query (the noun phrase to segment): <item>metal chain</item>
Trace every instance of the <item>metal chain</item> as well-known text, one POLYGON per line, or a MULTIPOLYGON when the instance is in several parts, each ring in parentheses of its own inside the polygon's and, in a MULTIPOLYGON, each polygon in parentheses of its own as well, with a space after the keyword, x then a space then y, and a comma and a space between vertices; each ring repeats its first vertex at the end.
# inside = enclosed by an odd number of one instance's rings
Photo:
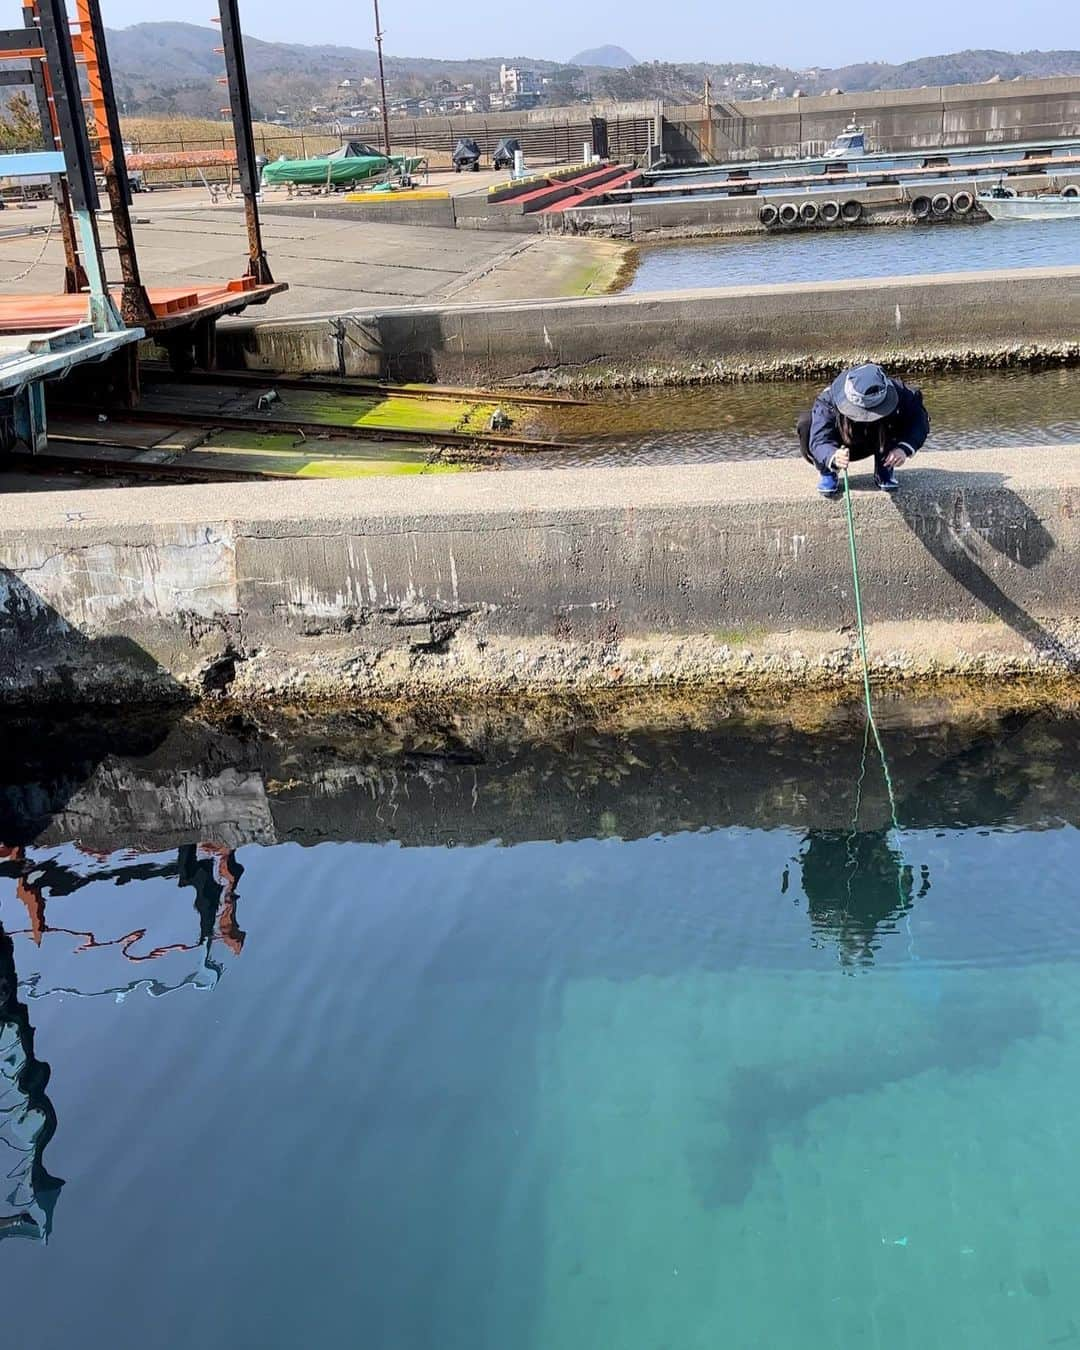
POLYGON ((45 237, 40 250, 37 255, 24 270, 10 277, 0 277, 0 284, 11 284, 25 279, 43 260, 52 236, 58 217, 58 206, 54 200, 52 216, 49 224, 45 231, 45 237))

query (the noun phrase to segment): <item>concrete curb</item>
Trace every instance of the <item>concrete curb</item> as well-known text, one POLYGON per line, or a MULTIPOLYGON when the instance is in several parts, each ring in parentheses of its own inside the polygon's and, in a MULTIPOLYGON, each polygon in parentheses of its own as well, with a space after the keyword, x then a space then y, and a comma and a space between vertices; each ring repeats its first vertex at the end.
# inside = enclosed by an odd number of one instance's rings
POLYGON ((504 382, 585 386, 676 383, 780 375, 815 375, 867 358, 923 367, 1068 359, 1080 355, 1080 266, 606 296, 598 298, 402 308, 233 324, 220 330, 219 349, 222 366, 285 372, 334 373, 390 379, 477 384, 504 382))
MULTIPOLYGON (((855 679, 857 670, 843 508, 814 498, 812 476, 799 465, 768 461, 668 469, 589 470, 339 482, 138 489, 0 498, 0 699, 8 702, 179 698, 228 690, 248 696, 335 697, 659 683, 798 686, 855 679)), ((1080 666, 1080 446, 924 454, 894 500, 856 483, 864 597, 877 628, 874 659, 890 675, 1060 673, 1080 666)))

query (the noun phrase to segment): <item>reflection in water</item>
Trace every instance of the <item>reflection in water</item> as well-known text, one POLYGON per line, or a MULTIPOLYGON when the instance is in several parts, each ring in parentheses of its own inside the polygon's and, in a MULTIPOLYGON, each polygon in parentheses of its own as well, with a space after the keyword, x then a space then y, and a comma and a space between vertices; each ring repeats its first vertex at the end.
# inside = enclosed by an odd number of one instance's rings
MULTIPOLYGON (((222 969, 211 954, 217 941, 235 956, 241 953, 246 936, 237 921, 237 885, 244 870, 232 850, 219 845, 203 843, 179 845, 174 861, 140 861, 129 856, 110 866, 101 865, 109 855, 83 853, 92 865, 83 870, 52 857, 37 858, 25 847, 0 846, 0 876, 15 878, 15 897, 25 906, 30 924, 26 929, 11 929, 13 936, 28 936, 38 948, 50 934, 76 940, 72 954, 118 952, 126 963, 137 966, 182 954, 201 953, 200 966, 167 982, 148 974, 114 985, 77 984, 43 989, 34 981, 29 982, 32 998, 54 991, 86 997, 108 994, 122 995, 142 986, 156 996, 187 985, 214 984, 222 969), (152 879, 176 877, 181 888, 193 888, 197 933, 191 940, 155 941, 148 926, 142 926, 104 938, 90 931, 50 923, 47 917, 47 902, 69 898, 92 884, 108 882, 121 886, 152 879), (212 977, 208 982, 202 972, 212 977)), ((167 923, 172 916, 157 915, 158 923, 167 923)))
MULTIPOLYGON (((1066 1285, 1036 1220, 1013 1236, 1032 1186, 1053 1198, 1070 1163, 1069 1115, 1034 1147, 1030 1115, 1080 1075, 1080 1000, 1071 1001, 1080 933, 1062 921, 1059 894, 1080 813, 1080 726, 1055 714, 945 721, 934 703, 921 721, 889 733, 907 865, 879 781, 859 782, 862 710, 827 709, 830 735, 738 718, 729 706, 679 714, 663 732, 562 723, 543 733, 519 706, 515 735, 502 735, 490 710, 436 729, 363 712, 185 722, 130 757, 87 748, 82 776, 67 768, 62 730, 31 737, 42 766, 0 784, 0 891, 0 1228, 44 1238, 59 1189, 43 1154, 69 1179, 47 1267, 30 1243, 7 1243, 2 1258, 48 1321, 34 1328, 23 1306, 6 1310, 13 1343, 124 1345, 293 1348, 318 1324, 329 1342, 428 1350, 688 1344, 688 1324, 740 1345, 880 1345, 886 1350, 936 1343, 921 1321, 908 1340, 840 1324, 867 1287, 918 1309, 926 1284, 912 1268, 875 1267, 884 1233, 907 1234, 958 1301, 960 1252, 1000 1243, 978 1295, 1017 1288, 1053 1307, 1066 1285), (1048 880, 1028 904, 978 913, 965 902, 1004 850, 1016 870, 1038 849, 1048 880), (821 1326, 801 1338, 771 1320, 785 1304, 814 1314, 821 1326), (45 1092, 49 1071, 34 1058, 28 1006, 54 1069, 60 1129, 45 1092), (670 1310, 675 1267, 686 1325, 648 1324, 655 1309, 670 1310), (1010 1115, 973 1135, 988 1098, 1010 1115), (215 987, 213 999, 126 997, 215 987), (242 1168, 227 1141, 250 1114, 242 1168), (939 981, 928 999, 906 982, 926 972, 939 981), (1008 1177, 1023 1177, 1023 1198, 992 1192, 1008 1177), (920 1184, 922 1227, 908 1227, 920 1184)), ((990 1350, 1045 1343, 1064 1329, 1058 1321, 1034 1334, 980 1340, 990 1350)))
POLYGON ((0 846, 0 877, 13 878, 15 898, 27 909, 28 927, 7 932, 0 925, 0 1236, 49 1237, 60 1182, 49 1175, 42 1162, 43 1151, 57 1130, 56 1114, 45 1090, 51 1071, 34 1057, 34 1034, 25 1004, 19 1002, 13 938, 26 937, 39 949, 57 939, 75 958, 72 981, 44 983, 36 971, 22 985, 29 1000, 57 994, 86 998, 111 996, 119 1002, 138 989, 156 997, 187 987, 212 989, 223 970, 212 954, 216 942, 239 956, 246 936, 237 922, 237 885, 244 870, 232 850, 212 844, 180 845, 175 861, 151 862, 125 856, 111 865, 102 865, 109 855, 85 855, 91 864, 85 872, 51 857, 36 858, 25 846, 0 846), (48 902, 69 898, 93 883, 109 882, 121 886, 161 877, 176 877, 181 887, 195 890, 196 937, 189 940, 155 942, 149 925, 104 938, 91 931, 50 924, 47 915, 48 902), (119 952, 125 966, 146 967, 146 974, 102 982, 98 966, 87 964, 87 955, 119 952), (198 966, 178 969, 176 961, 191 953, 202 954, 198 966), (163 979, 148 971, 160 964, 173 966, 173 973, 163 979))
POLYGON ((0 925, 0 1237, 23 1236, 46 1240, 51 1232, 54 1208, 63 1182, 49 1174, 43 1162, 44 1151, 57 1129, 56 1115, 46 1091, 50 1074, 49 1066, 35 1058, 34 1035, 26 1006, 17 999, 18 986, 12 939, 0 925))
POLYGON ((1019 267, 1066 266, 1074 264, 1080 239, 1080 220, 1072 219, 1056 222, 992 222, 945 228, 879 227, 858 230, 797 232, 772 236, 749 236, 654 244, 641 249, 639 267, 628 289, 633 292, 677 290, 692 287, 730 286, 860 278, 1019 267))
MULTIPOLYGON (((811 830, 806 833, 798 858, 808 915, 815 938, 835 942, 843 965, 869 964, 879 943, 879 933, 884 929, 894 930, 898 921, 907 917, 912 909, 914 885, 913 869, 894 845, 890 829, 863 831, 811 830)), ((923 899, 930 890, 929 868, 922 866, 917 899, 923 899)))

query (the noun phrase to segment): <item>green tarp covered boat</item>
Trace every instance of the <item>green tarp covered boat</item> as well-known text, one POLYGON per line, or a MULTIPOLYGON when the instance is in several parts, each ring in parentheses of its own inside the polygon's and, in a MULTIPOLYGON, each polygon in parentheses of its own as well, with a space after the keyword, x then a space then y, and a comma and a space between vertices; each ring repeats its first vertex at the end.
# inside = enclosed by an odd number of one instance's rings
POLYGON ((265 185, 291 184, 345 186, 396 171, 405 174, 413 172, 424 162, 422 158, 395 155, 389 158, 363 142, 349 141, 338 150, 321 157, 295 160, 283 159, 267 163, 262 169, 262 180, 265 185))

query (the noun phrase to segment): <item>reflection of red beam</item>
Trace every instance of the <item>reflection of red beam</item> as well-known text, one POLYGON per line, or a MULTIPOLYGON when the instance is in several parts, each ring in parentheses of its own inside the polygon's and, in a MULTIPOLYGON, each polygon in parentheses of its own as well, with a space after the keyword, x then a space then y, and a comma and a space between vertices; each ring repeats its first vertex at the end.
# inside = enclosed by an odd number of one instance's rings
POLYGON ((40 946, 42 934, 45 930, 45 899, 40 884, 30 883, 24 876, 20 876, 16 883, 16 896, 26 907, 31 923, 31 936, 36 945, 40 946))
MULTIPOLYGON (((201 948, 201 943, 182 943, 168 944, 155 948, 144 954, 132 954, 129 948, 146 937, 147 930, 139 929, 117 938, 108 940, 99 940, 93 933, 48 925, 44 925, 42 932, 57 933, 85 940, 76 948, 76 952, 119 946, 125 958, 133 962, 140 962, 156 959, 171 952, 182 951, 195 951, 201 948)), ((12 936, 34 936, 33 930, 12 930, 12 936)), ((40 934, 34 939, 40 946, 40 934)))
MULTIPOLYGON (((156 959, 172 952, 199 950, 202 942, 166 944, 143 954, 133 954, 129 948, 146 937, 147 929, 140 929, 114 939, 100 941, 93 933, 48 925, 46 917, 46 899, 43 882, 30 882, 25 874, 34 871, 34 861, 26 856, 25 847, 0 844, 0 858, 24 864, 24 873, 16 877, 16 896, 26 907, 30 923, 29 929, 11 931, 20 936, 28 936, 39 947, 46 932, 55 932, 85 940, 76 952, 119 945, 125 958, 135 963, 156 959)), ((227 846, 214 843, 200 843, 197 848, 214 859, 214 875, 222 890, 217 907, 215 937, 224 943, 235 956, 241 954, 247 935, 238 925, 236 888, 242 868, 236 863, 234 851, 227 846)), ((92 853, 102 861, 110 855, 92 853)))
POLYGON ((216 872, 222 887, 222 894, 218 917, 218 934, 235 956, 241 953, 247 934, 240 929, 237 921, 236 896, 236 887, 239 877, 233 869, 234 851, 226 846, 212 843, 200 844, 202 851, 216 858, 216 872))

